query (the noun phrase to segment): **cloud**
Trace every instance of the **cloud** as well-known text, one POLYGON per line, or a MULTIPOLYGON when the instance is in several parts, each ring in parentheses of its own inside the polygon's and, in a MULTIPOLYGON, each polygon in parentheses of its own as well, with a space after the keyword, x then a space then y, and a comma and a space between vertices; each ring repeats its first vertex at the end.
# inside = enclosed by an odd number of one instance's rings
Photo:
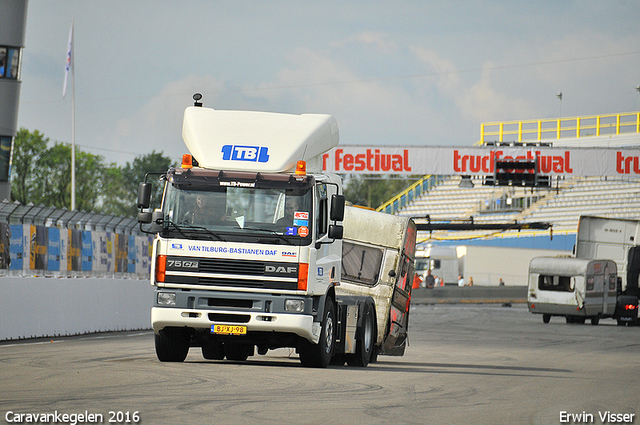
MULTIPOLYGON (((116 125, 116 129, 110 142, 111 147, 115 150, 125 151, 135 149, 145 154, 155 151, 162 151, 177 162, 186 151, 181 135, 183 113, 185 108, 193 105, 192 94, 199 92, 204 94, 206 103, 212 107, 216 106, 221 96, 225 91, 221 82, 210 76, 189 75, 182 79, 174 81, 164 86, 158 94, 152 97, 145 103, 131 116, 119 119, 116 125)), ((126 161, 130 161, 134 158, 127 157, 126 161)))
POLYGON ((433 114, 428 103, 417 97, 402 84, 393 80, 368 78, 360 73, 349 63, 335 57, 331 51, 300 48, 290 54, 286 65, 278 72, 273 80, 262 84, 255 94, 265 99, 266 104, 277 105, 289 112, 295 113, 310 112, 328 113, 335 116, 340 127, 341 143, 356 144, 388 144, 421 143, 420 136, 426 133, 425 125, 433 114), (272 87, 287 87, 286 89, 268 90, 272 87))
POLYGON ((397 51, 398 48, 395 42, 391 40, 387 34, 381 32, 369 31, 361 31, 339 42, 331 44, 333 49, 341 48, 350 45, 362 45, 372 47, 379 53, 385 55, 389 55, 397 51))

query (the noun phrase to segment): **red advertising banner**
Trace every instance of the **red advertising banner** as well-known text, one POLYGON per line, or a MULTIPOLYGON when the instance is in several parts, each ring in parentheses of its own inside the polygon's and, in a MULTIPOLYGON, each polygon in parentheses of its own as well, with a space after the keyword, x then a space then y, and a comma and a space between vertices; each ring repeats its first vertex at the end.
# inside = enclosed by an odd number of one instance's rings
POLYGON ((628 148, 562 148, 538 147, 404 147, 346 145, 337 147, 322 155, 323 171, 345 174, 398 174, 475 175, 494 174, 496 161, 517 160, 537 160, 537 173, 541 175, 566 176, 640 176, 640 149, 628 148))

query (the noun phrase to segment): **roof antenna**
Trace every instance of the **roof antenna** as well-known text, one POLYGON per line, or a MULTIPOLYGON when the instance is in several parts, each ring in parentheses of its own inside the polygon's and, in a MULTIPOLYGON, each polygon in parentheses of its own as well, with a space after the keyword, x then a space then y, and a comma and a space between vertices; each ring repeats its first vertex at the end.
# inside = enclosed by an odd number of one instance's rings
POLYGON ((202 94, 198 93, 196 93, 193 95, 194 105, 196 107, 202 107, 203 105, 203 103, 202 102, 198 102, 202 99, 202 94))

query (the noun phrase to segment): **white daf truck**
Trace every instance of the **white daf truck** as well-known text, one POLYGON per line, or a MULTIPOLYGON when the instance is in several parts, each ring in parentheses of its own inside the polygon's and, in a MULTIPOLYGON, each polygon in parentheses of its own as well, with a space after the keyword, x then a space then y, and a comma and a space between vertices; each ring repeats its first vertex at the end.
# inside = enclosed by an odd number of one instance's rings
POLYGON ((353 235, 349 228, 360 222, 360 210, 346 214, 340 176, 322 173, 320 155, 338 144, 337 120, 328 115, 309 114, 295 115, 260 112, 215 110, 203 107, 197 94, 195 105, 184 110, 183 139, 190 153, 184 156, 182 166, 163 173, 164 189, 161 208, 152 210, 150 203, 151 182, 141 182, 138 203, 140 228, 156 235, 153 247, 151 284, 157 288, 151 314, 157 356, 160 361, 184 362, 190 347, 201 347, 203 357, 207 359, 244 361, 255 353, 266 354, 271 348, 294 347, 304 366, 325 367, 331 362, 365 366, 379 354, 401 355, 405 350, 411 285, 402 284, 412 274, 416 232, 414 222, 378 212, 370 223, 353 235), (363 262, 361 275, 343 282, 343 234, 352 235, 351 243, 382 248, 384 261, 380 263, 363 262), (384 248, 374 240, 367 240, 367 234, 383 234, 390 218, 395 220, 396 246, 384 248), (359 280, 365 273, 370 279, 359 280))

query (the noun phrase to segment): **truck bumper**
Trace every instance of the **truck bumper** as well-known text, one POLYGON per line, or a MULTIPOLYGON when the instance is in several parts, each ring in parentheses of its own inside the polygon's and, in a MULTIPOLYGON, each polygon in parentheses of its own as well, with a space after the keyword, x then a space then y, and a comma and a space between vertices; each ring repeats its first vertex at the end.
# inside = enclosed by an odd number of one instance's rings
POLYGON ((320 334, 320 327, 317 321, 314 325, 313 316, 302 314, 247 312, 241 314, 244 318, 242 322, 217 320, 211 316, 226 316, 231 317, 238 316, 238 311, 188 309, 165 307, 153 307, 151 313, 151 319, 153 330, 157 333, 165 327, 186 327, 196 329, 205 329, 210 330, 213 324, 236 325, 246 326, 248 332, 278 332, 295 334, 317 344, 320 334))

